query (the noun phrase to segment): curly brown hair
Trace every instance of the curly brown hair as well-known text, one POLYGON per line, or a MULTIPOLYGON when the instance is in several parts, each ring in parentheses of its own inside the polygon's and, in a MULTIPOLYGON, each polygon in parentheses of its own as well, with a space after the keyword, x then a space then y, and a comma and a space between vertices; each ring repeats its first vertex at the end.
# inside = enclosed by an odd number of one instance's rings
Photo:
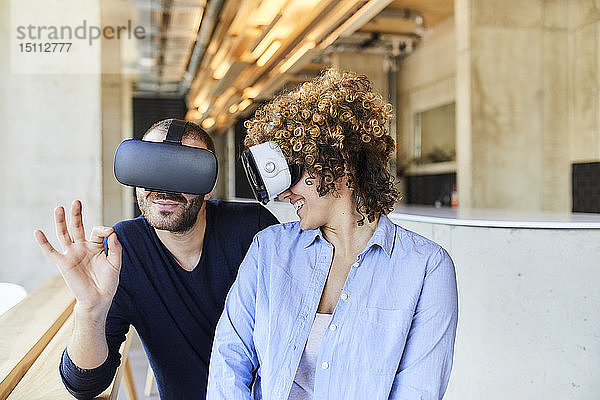
POLYGON ((317 192, 322 196, 335 191, 335 181, 344 176, 348 176, 348 185, 353 191, 357 211, 362 217, 358 224, 363 225, 365 217, 372 223, 380 214, 389 214, 400 194, 394 184, 394 180, 388 168, 388 163, 395 146, 386 126, 389 118, 393 116, 391 104, 384 103, 381 96, 373 91, 372 84, 366 76, 350 72, 343 72, 329 68, 318 77, 301 85, 297 89, 281 95, 257 110, 254 117, 246 122, 247 134, 243 143, 248 147, 274 140, 280 147, 287 161, 301 164, 312 178, 318 176, 317 192))

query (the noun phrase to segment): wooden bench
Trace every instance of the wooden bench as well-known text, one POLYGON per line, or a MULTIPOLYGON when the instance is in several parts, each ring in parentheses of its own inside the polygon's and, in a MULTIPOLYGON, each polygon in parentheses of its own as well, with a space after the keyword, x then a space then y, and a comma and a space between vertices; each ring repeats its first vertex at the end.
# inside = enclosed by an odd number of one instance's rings
MULTIPOLYGON (((76 301, 60 275, 51 278, 30 294, 22 301, 0 317, 0 399, 18 400, 23 399, 73 399, 63 385, 58 370, 61 355, 69 340, 73 327, 72 312, 76 301)), ((121 348, 122 360, 112 384, 97 399, 116 399, 122 376, 129 400, 137 400, 127 356, 131 340, 136 331, 131 328, 121 348)))

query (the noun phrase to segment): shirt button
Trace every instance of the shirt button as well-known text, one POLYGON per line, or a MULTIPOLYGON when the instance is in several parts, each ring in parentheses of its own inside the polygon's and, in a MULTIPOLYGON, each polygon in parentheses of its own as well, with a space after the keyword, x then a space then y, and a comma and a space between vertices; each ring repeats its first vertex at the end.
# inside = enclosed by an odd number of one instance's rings
POLYGON ((341 295, 341 299, 344 300, 344 301, 348 299, 348 295, 346 293, 342 293, 341 295))
POLYGON ((321 366, 322 366, 323 369, 328 369, 329 365, 329 363, 327 362, 323 362, 321 366))
POLYGON ((359 266, 358 262, 355 262, 352 266, 352 267, 357 268, 359 266))
POLYGON ((334 331, 338 328, 337 327, 335 324, 331 324, 329 328, 331 332, 332 331, 334 331))

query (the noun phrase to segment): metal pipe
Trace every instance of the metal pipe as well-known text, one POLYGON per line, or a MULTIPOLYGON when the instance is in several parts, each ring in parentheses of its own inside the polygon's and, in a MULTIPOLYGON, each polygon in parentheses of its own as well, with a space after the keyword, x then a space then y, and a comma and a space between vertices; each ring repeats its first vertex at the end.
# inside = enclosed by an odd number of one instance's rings
POLYGON ((180 86, 179 92, 181 96, 185 96, 190 88, 199 66, 205 54, 217 21, 220 12, 224 4, 224 0, 210 0, 208 4, 202 20, 197 39, 189 61, 188 66, 180 86))

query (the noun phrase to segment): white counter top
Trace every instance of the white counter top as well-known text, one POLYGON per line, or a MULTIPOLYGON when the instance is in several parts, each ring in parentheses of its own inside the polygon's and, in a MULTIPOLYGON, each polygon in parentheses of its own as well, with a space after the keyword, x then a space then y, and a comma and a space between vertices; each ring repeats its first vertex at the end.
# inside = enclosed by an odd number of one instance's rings
MULTIPOLYGON (((537 229, 600 229, 600 214, 592 213, 562 213, 514 211, 491 209, 453 209, 448 207, 436 208, 432 206, 404 205, 397 204, 393 212, 388 215, 393 222, 401 225, 403 221, 462 226, 537 229)), ((275 214, 282 223, 299 219, 293 208, 288 202, 271 201, 266 207, 275 214)), ((230 201, 254 201, 247 199, 230 199, 230 201)))
POLYGON ((394 210, 389 216, 391 220, 398 223, 402 221, 409 221, 451 225, 468 226, 514 228, 571 229, 600 229, 600 214, 584 213, 521 212, 515 211, 484 209, 467 209, 437 208, 429 206, 397 205, 394 210))

